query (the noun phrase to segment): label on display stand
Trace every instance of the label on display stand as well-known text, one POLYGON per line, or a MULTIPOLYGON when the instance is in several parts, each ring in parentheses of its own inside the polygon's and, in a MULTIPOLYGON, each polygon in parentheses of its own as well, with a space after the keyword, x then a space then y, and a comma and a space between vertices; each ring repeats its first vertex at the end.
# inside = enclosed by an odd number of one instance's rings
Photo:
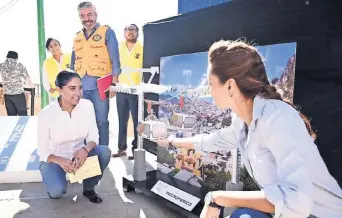
POLYGON ((192 211, 195 206, 197 205, 200 200, 200 199, 183 191, 168 184, 159 180, 153 187, 151 191, 172 202, 181 207, 189 211, 192 211))

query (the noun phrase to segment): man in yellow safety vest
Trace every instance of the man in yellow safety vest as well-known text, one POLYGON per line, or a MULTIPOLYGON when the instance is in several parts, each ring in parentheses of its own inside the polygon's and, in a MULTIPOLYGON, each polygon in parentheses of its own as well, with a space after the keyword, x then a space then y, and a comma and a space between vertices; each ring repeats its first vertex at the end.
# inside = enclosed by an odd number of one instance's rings
MULTIPOLYGON (((119 150, 117 154, 113 154, 113 157, 118 157, 126 154, 127 144, 127 126, 130 112, 133 120, 134 134, 134 139, 132 142, 132 153, 134 154, 133 150, 137 147, 137 139, 138 111, 138 99, 137 95, 132 95, 124 93, 117 93, 116 97, 117 101, 117 109, 119 121, 119 135, 118 144, 119 150)), ((121 43, 119 48, 120 56, 120 61, 122 68, 126 67, 133 68, 143 68, 143 46, 138 40, 139 32, 139 28, 134 24, 130 24, 125 27, 124 31, 125 41, 121 43)), ((139 85, 142 79, 142 76, 140 72, 129 72, 120 74, 119 79, 119 84, 130 85, 139 85)), ((134 157, 130 155, 129 159, 134 159, 134 157)))
MULTIPOLYGON (((84 28, 76 34, 73 45, 73 49, 71 61, 71 69, 72 69, 81 76, 83 87, 83 98, 88 99, 93 103, 95 111, 97 124, 99 131, 99 145, 109 145, 109 123, 108 119, 109 107, 109 99, 101 100, 97 85, 97 80, 98 78, 112 74, 113 78, 112 84, 114 85, 117 82, 118 76, 121 72, 118 45, 115 33, 109 26, 101 25, 97 22, 97 14, 95 6, 90 2, 83 2, 79 4, 78 9, 80 19, 84 28)), ((115 93, 111 91, 109 97, 113 97, 115 93)))

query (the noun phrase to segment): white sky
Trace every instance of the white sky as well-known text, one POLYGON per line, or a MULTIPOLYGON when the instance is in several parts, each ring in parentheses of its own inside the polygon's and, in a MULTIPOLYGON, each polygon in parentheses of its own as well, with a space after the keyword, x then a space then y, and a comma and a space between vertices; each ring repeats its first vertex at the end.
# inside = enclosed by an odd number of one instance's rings
MULTIPOLYGON (((34 83, 39 83, 39 63, 38 42, 37 13, 36 0, 20 0, 15 5, 4 13, 0 9, 0 25, 2 28, 2 32, 0 36, 0 62, 4 61, 8 50, 14 50, 18 52, 20 61, 27 67, 34 83)), ((110 25, 115 31, 119 41, 123 40, 123 30, 125 25, 131 23, 136 23, 141 29, 145 23, 173 16, 177 14, 178 4, 178 0, 93 0, 92 2, 96 5, 98 13, 98 21, 102 24, 110 25)), ((44 0, 45 14, 45 38, 53 37, 59 40, 62 46, 63 52, 71 52, 73 39, 76 33, 82 28, 81 23, 78 17, 77 6, 80 0, 44 0)), ((0 0, 0 8, 10 2, 12 0, 0 0)), ((140 30, 140 40, 143 41, 143 32, 140 30)), ((50 54, 46 52, 47 57, 50 54)))

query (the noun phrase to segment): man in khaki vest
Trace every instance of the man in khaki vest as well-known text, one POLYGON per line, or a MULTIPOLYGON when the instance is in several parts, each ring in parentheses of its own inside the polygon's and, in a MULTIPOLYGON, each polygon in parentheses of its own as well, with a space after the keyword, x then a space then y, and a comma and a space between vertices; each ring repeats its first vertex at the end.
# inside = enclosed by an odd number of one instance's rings
MULTIPOLYGON (((89 99, 93 103, 96 115, 96 119, 99 132, 99 145, 109 145, 109 123, 108 119, 109 107, 109 99, 101 100, 98 90, 97 83, 97 79, 107 75, 112 74, 113 78, 112 85, 115 85, 118 79, 118 75, 121 73, 118 47, 118 43, 114 32, 109 26, 100 25, 97 21, 97 14, 95 6, 90 2, 83 2, 78 5, 78 10, 81 21, 84 28, 76 34, 74 41, 70 67, 73 70, 81 76, 83 85, 83 98, 89 99)), ((109 97, 113 97, 116 93, 110 91, 109 97)))

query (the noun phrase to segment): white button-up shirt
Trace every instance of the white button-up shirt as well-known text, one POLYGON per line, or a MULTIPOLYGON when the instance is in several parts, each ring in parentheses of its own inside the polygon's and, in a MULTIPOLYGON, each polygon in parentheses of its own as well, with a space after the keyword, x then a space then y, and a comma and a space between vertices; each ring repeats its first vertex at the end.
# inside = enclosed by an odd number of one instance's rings
POLYGON ((337 182, 330 174, 312 138, 308 133, 304 122, 297 111, 286 103, 278 100, 267 100, 257 96, 254 100, 253 113, 253 119, 247 130, 243 121, 237 117, 234 118, 231 126, 214 133, 206 135, 199 135, 194 138, 193 143, 196 149, 211 152, 223 150, 230 148, 238 148, 243 157, 244 163, 249 173, 261 187, 265 194, 266 199, 270 202, 275 205, 275 218, 307 218, 310 214, 320 218, 342 218, 342 191, 337 182))
POLYGON ((40 157, 40 161, 47 161, 48 156, 51 154, 72 160, 75 152, 89 142, 92 141, 98 144, 99 136, 93 104, 88 100, 82 98, 72 111, 71 117, 67 111, 63 111, 58 101, 56 101, 44 108, 38 115, 38 129, 37 133, 38 147, 38 154, 40 157))

